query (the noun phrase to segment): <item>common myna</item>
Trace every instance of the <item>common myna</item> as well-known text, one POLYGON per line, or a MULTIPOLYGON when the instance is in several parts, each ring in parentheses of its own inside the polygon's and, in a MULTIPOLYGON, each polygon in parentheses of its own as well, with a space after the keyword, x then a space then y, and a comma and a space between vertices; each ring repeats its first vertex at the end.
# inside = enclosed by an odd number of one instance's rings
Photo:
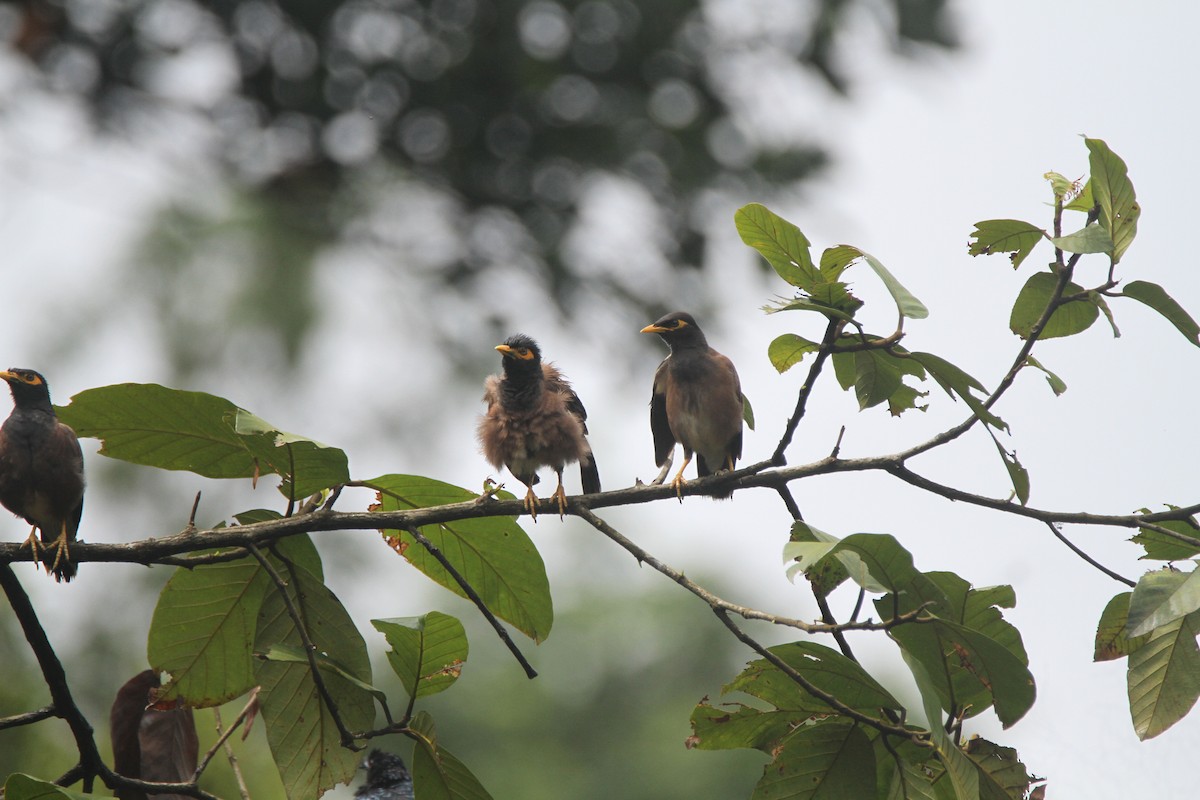
POLYGON ((361 767, 366 770, 366 782, 355 791, 355 797, 359 800, 414 800, 414 791, 412 782, 402 759, 398 756, 375 748, 368 754, 361 767))
POLYGON ((579 461, 584 494, 601 491, 597 466, 587 439, 586 412, 578 396, 555 366, 542 363, 539 346, 529 337, 518 333, 494 348, 502 354, 503 376, 490 376, 486 381, 484 399, 488 409, 478 425, 478 437, 487 460, 497 469, 504 466, 528 488, 524 506, 536 520, 538 499, 533 490, 539 467, 549 466, 557 473, 558 481, 555 497, 561 515, 565 514, 566 500, 561 475, 566 464, 579 461))
MULTIPOLYGON (((160 680, 155 670, 145 670, 127 681, 118 692, 110 712, 110 728, 114 770, 124 777, 154 782, 187 783, 192 781, 198 764, 198 738, 192 710, 176 701, 164 704, 158 702, 157 696, 160 680)), ((123 787, 115 790, 114 795, 121 800, 184 800, 184 794, 149 794, 139 789, 123 787)))
MULTIPOLYGON (((705 477, 717 470, 732 470, 742 451, 743 398, 737 373, 730 359, 710 347, 704 334, 689 313, 674 312, 641 329, 641 333, 656 333, 667 343, 671 353, 659 365, 654 378, 651 404, 651 420, 656 462, 661 468, 677 442, 682 445, 685 459, 671 483, 682 501, 683 473, 695 454, 698 477, 705 477)), ((728 498, 729 493, 715 495, 728 498)))
POLYGON ((52 571, 58 581, 69 581, 76 575, 76 567, 70 560, 69 543, 75 540, 81 517, 84 491, 84 478, 82 452, 76 436, 70 427, 58 421, 51 404, 48 387, 43 376, 33 370, 12 368, 0 374, 10 387, 15 407, 0 429, 0 503, 35 527, 27 541, 36 562, 40 546, 35 532, 40 531, 42 545, 53 546, 55 553, 52 563, 46 555, 47 570, 52 571))

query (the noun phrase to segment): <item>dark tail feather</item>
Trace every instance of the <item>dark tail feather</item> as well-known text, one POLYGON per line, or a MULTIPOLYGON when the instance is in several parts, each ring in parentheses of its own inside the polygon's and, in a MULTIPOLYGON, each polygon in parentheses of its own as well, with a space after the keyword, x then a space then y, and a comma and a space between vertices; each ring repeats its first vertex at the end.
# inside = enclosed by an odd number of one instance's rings
MULTIPOLYGON (((53 569, 53 574, 56 582, 70 582, 77 574, 77 566, 72 562, 64 558, 59 564, 57 568, 53 569)), ((46 568, 50 569, 49 564, 46 568)))
MULTIPOLYGON (((711 470, 702 455, 697 452, 696 456, 697 472, 697 476, 701 478, 706 477, 713 474, 713 470, 711 470)), ((710 495, 715 499, 730 499, 733 493, 732 488, 728 490, 719 490, 715 491, 710 495)), ((725 466, 726 465, 722 465, 722 470, 725 466)))
POLYGON ((601 485, 597 465, 593 455, 589 452, 585 457, 580 460, 580 468, 583 491, 586 494, 597 493, 601 491, 601 485))

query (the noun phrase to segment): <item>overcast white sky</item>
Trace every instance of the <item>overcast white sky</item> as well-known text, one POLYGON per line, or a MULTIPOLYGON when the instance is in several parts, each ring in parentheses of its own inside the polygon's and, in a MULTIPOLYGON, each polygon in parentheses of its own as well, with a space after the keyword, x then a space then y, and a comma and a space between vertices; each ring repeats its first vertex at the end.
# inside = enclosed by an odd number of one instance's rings
MULTIPOLYGON (((931 309, 930 319, 909 325, 908 347, 935 351, 993 385, 1020 344, 1007 330, 1008 309, 1022 283, 1050 254, 1039 249, 1015 275, 1004 257, 970 259, 965 246, 975 220, 1014 217, 1049 226, 1047 169, 1075 177, 1087 172, 1087 154, 1079 133, 1104 139, 1126 160, 1144 212, 1118 276, 1156 281, 1200 316, 1200 282, 1189 245, 1193 184, 1200 171, 1194 139, 1200 54, 1193 40, 1200 12, 1192 4, 1011 0, 962 4, 965 50, 924 64, 899 64, 868 47, 852 54, 855 101, 807 121, 817 137, 837 142, 837 167, 793 208, 775 209, 800 225, 818 249, 845 241, 874 253, 931 309)), ((1015 584, 1019 606, 1006 615, 1022 630, 1040 691, 1034 710, 1009 732, 983 725, 979 732, 1018 749, 1032 772, 1050 777, 1050 797, 1185 797, 1195 792, 1193 760, 1200 712, 1152 742, 1137 743, 1128 717, 1123 663, 1091 664, 1094 626, 1109 597, 1123 588, 1073 557, 1039 525, 929 498, 879 476, 840 476, 805 482, 795 489, 809 522, 837 536, 865 530, 894 533, 914 551, 919 569, 952 569, 977 585, 1015 584)), ((1193 392, 1200 353, 1164 321, 1137 303, 1112 303, 1123 337, 1114 340, 1102 320, 1083 336, 1041 344, 1035 354, 1069 384, 1068 393, 1056 399, 1039 376, 1026 374, 997 410, 1012 427, 1011 446, 1031 473, 1033 506, 1112 513, 1198 500, 1191 456, 1197 445, 1193 392)), ((172 178, 170 170, 118 148, 93 147, 80 157, 72 149, 75 128, 51 109, 35 109, 0 126, 0 233, 7 255, 3 281, 7 298, 23 297, 29 316, 9 303, 0 318, 1 362, 26 366, 41 357, 25 326, 44 326, 100 285, 172 178)), ((731 503, 666 503, 607 515, 652 552, 691 574, 716 573, 729 599, 784 613, 815 616, 810 599, 785 581, 779 555, 788 523, 776 497, 743 493, 731 503)), ((760 425, 746 439, 747 460, 761 459, 773 448, 800 382, 800 369, 779 378, 764 356, 770 339, 786 331, 818 336, 819 321, 802 315, 759 316, 754 310, 782 286, 762 280, 733 232, 730 208, 726 246, 714 275, 728 299, 722 318, 707 325, 713 345, 735 359, 760 425)), ((597 457, 609 488, 652 476, 644 407, 655 360, 618 379, 594 367, 606 354, 597 340, 530 328, 574 380, 591 411, 597 457)), ((861 414, 827 375, 791 453, 792 464, 822 458, 845 424, 844 456, 893 452, 961 419, 965 410, 934 389, 930 412, 894 420, 878 409, 861 414)), ((378 274, 366 268, 344 272, 325 299, 348 328, 326 330, 311 362, 314 384, 334 356, 369 367, 378 357, 360 344, 381 332, 378 274)), ((141 341, 145 328, 131 313, 129 326, 82 345, 69 370, 52 376, 58 403, 90 385, 160 378, 164 371, 141 341)), ((284 409, 255 407, 248 387, 210 387, 289 429, 346 447, 356 477, 410 469, 384 441, 351 431, 318 404, 300 402, 284 409)), ((576 528, 568 549, 550 519, 531 533, 545 552, 558 603, 570 602, 573 587, 602 575, 637 584, 657 579, 576 528)), ((1007 480, 990 442, 979 431, 911 466, 985 495, 1005 496, 1007 480)), ((475 487, 488 468, 476 453, 470 424, 439 434, 440 464, 428 474, 475 487)), ((1070 528, 1067 535, 1131 579, 1145 568, 1124 530, 1070 528)), ((884 294, 861 267, 854 268, 856 290, 879 308, 879 328, 892 324, 884 294)), ((895 664, 894 653, 861 643, 872 664, 895 664)), ((71 587, 49 587, 58 592, 96 592, 85 571, 71 587)), ((1099 282, 1104 266, 1084 265, 1079 283, 1099 282)), ((457 403, 465 420, 479 412, 474 394, 457 403)), ((648 320, 627 320, 631 337, 648 320)), ((367 601, 346 588, 347 604, 367 601)))

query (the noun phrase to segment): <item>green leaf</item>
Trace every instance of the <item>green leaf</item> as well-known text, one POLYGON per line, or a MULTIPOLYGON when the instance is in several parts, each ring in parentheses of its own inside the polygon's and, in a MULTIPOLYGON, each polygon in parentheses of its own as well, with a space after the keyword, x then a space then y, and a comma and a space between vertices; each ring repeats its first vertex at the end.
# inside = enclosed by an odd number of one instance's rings
MULTIPOLYGON (((512 517, 472 518, 422 527, 421 531, 477 592, 492 613, 508 622, 539 643, 548 636, 553 622, 553 607, 544 564, 534 544, 512 517)), ((364 485, 379 491, 379 510, 386 511, 427 507, 476 500, 476 494, 450 484, 419 476, 392 474, 364 481, 364 485)), ((465 593, 439 562, 406 531, 384 531, 394 548, 419 570, 441 585, 465 598, 465 593)))
POLYGON ((1045 375, 1049 385, 1056 396, 1060 396, 1067 390, 1067 386, 1063 380, 1057 375, 1049 370, 1031 355, 1027 355, 1025 365, 1042 371, 1045 375))
POLYGON ((1085 143, 1089 151, 1092 191, 1100 209, 1100 225, 1109 232, 1114 245, 1112 260, 1114 264, 1120 261, 1136 234, 1140 208, 1136 201, 1133 185, 1129 179, 1125 162, 1108 148, 1104 140, 1085 138, 1085 143))
POLYGON ((267 465, 268 471, 284 476, 285 480, 279 488, 286 498, 299 500, 335 486, 343 485, 349 481, 348 461, 344 451, 292 434, 283 432, 264 420, 239 408, 234 416, 234 428, 261 465, 267 465))
POLYGON ((1128 656, 1127 687, 1134 730, 1140 740, 1144 740, 1159 735, 1188 713, 1200 695, 1200 652, 1197 648, 1197 628, 1195 616, 1176 619, 1153 631, 1144 645, 1128 656))
POLYGON ((803 338, 794 334, 783 334, 772 341, 768 349, 768 355, 773 366, 781 374, 800 362, 807 353, 816 353, 819 349, 819 344, 803 338))
POLYGON ((1010 623, 1005 620, 998 608, 1015 608, 1016 596, 1013 587, 1008 585, 974 588, 966 580, 951 572, 935 571, 923 573, 944 592, 949 603, 946 609, 937 611, 938 616, 953 620, 972 630, 985 634, 1010 650, 1023 664, 1028 665, 1028 658, 1019 631, 1010 623))
POLYGON ((254 686, 253 649, 257 619, 269 578, 256 560, 243 560, 205 565, 192 569, 178 568, 162 590, 152 619, 148 640, 148 660, 156 672, 168 672, 172 678, 162 691, 163 701, 179 699, 196 708, 217 706, 242 694, 254 686))
MULTIPOLYGON (((840 558, 854 581, 867 591, 876 592, 885 591, 904 594, 914 599, 913 607, 921 602, 931 601, 942 607, 949 603, 944 593, 914 566, 911 555, 891 534, 855 533, 842 539, 830 553, 840 558)), ((890 618, 892 614, 881 612, 881 618, 890 618)))
POLYGON ((734 214, 735 226, 744 243, 758 251, 773 267, 782 279, 793 285, 809 291, 822 280, 813 263, 810 252, 810 242, 796 226, 773 213, 762 204, 752 203, 741 208, 734 214))
POLYGON ((462 624, 456 617, 433 611, 419 617, 380 619, 371 620, 374 627, 384 634, 391 649, 387 654, 388 659, 410 697, 418 698, 434 694, 449 688, 458 678, 468 655, 468 641, 462 624))
POLYGON ((1078 231, 1059 237, 1051 237, 1050 241, 1058 248, 1070 253, 1088 254, 1103 253, 1112 253, 1113 244, 1108 232, 1097 223, 1093 223, 1078 231))
MULTIPOLYGON (((1027 667, 1028 659, 1016 629, 1002 619, 994 607, 1012 603, 1014 599, 1010 587, 995 587, 971 592, 967 583, 954 574, 934 572, 921 576, 937 589, 943 599, 928 611, 938 618, 933 622, 895 627, 889 632, 905 654, 921 662, 927 671, 931 687, 937 692, 942 708, 974 716, 993 706, 1004 727, 1010 727, 1028 711, 1036 696, 1033 678, 1027 667)), ((918 587, 899 596, 885 596, 874 603, 880 616, 909 612, 930 597, 929 590, 918 587)))
POLYGON ((796 573, 802 570, 810 583, 813 592, 819 597, 826 597, 849 577, 848 570, 837 556, 825 558, 839 539, 815 528, 802 521, 796 521, 792 527, 789 542, 783 547, 783 561, 790 564, 786 572, 788 579, 794 581, 796 573))
MULTIPOLYGON (((384 706, 388 700, 385 693, 368 683, 357 678, 328 654, 318 652, 315 656, 318 669, 335 674, 361 690, 369 693, 384 706)), ((309 665, 307 654, 302 647, 286 644, 277 643, 270 646, 266 652, 260 654, 261 659, 282 663, 309 665)))
POLYGON ((1044 230, 1029 223, 1018 220, 1002 219, 977 222, 974 230, 970 235, 968 251, 971 256, 1009 253, 1013 268, 1017 269, 1036 245, 1046 234, 1044 230))
POLYGON ((422 800, 492 800, 491 796, 464 764, 438 743, 432 720, 425 711, 416 714, 410 727, 419 733, 413 755, 412 779, 415 795, 422 800))
MULTIPOLYGON (((342 746, 339 731, 316 686, 307 664, 260 660, 255 675, 261 689, 259 697, 268 743, 288 797, 318 797, 326 790, 353 778, 360 758, 357 753, 342 746)), ((359 686, 372 683, 371 669, 365 643, 353 622, 334 594, 313 573, 293 562, 280 569, 291 601, 306 624, 308 636, 319 653, 328 655, 360 683, 351 683, 332 671, 321 675, 345 726, 352 731, 369 730, 376 715, 372 695, 359 686)), ((255 650, 265 653, 278 644, 300 647, 304 645, 278 588, 273 585, 264 598, 258 622, 255 650)))
POLYGON ((775 800, 780 797, 801 800, 839 800, 869 797, 875 792, 874 752, 869 739, 860 726, 850 721, 834 719, 799 729, 784 741, 776 759, 765 767, 763 776, 755 787, 751 800, 775 800))
POLYGON ((1052 190, 1056 200, 1064 200, 1069 196, 1074 195, 1082 188, 1077 181, 1071 181, 1061 174, 1053 171, 1048 171, 1042 176, 1052 184, 1052 190))
POLYGON ((121 384, 88 390, 75 395, 68 406, 58 409, 60 418, 74 429, 79 437, 101 439, 100 454, 132 463, 172 470, 187 470, 211 479, 256 478, 263 473, 276 473, 286 478, 280 489, 289 497, 292 473, 298 477, 295 495, 301 497, 349 481, 345 452, 290 434, 282 434, 271 425, 222 398, 204 393, 176 390, 153 384, 121 384))
POLYGON ((885 761, 877 752, 877 762, 881 762, 888 771, 885 777, 886 794, 882 795, 887 800, 938 800, 931 779, 919 765, 903 760, 894 759, 889 753, 885 761))
POLYGON ((753 409, 748 398, 743 393, 742 398, 742 417, 748 429, 752 431, 755 429, 755 421, 753 409))
MULTIPOLYGON (((1130 540, 1143 546, 1147 555, 1142 558, 1167 561, 1177 561, 1194 557, 1200 554, 1200 547, 1158 531, 1140 527, 1139 532, 1130 540)), ((1193 521, 1167 520, 1156 524, 1161 527, 1193 539, 1200 539, 1200 528, 1193 521)))
MULTIPOLYGON (((835 696, 848 706, 873 714, 884 708, 900 710, 901 706, 897 700, 856 662, 830 648, 811 642, 795 642, 771 647, 769 651, 802 675, 816 687, 835 696)), ((806 691, 765 658, 752 661, 732 682, 723 687, 723 692, 740 691, 758 698, 780 710, 820 715, 831 713, 829 705, 806 691)))
POLYGON ((966 754, 977 765, 980 781, 980 795, 985 800, 1023 800, 1034 782, 1038 780, 1030 776, 1025 766, 1019 759, 1015 749, 1001 746, 980 737, 973 737, 966 743, 966 754))
POLYGON ((13 773, 8 776, 4 786, 4 791, 0 794, 7 800, 93 800, 98 795, 81 793, 67 789, 23 773, 13 773))
POLYGON ((780 741, 811 717, 811 712, 795 710, 762 710, 741 704, 723 704, 718 708, 702 701, 694 709, 690 720, 693 733, 686 741, 687 747, 705 750, 752 748, 770 754, 778 745, 780 741))
MULTIPOLYGON (((846 305, 845 300, 837 307, 824 303, 817 303, 808 295, 795 298, 775 301, 773 305, 769 304, 762 307, 763 311, 769 314, 790 310, 813 311, 831 317, 846 321, 854 320, 854 314, 841 310, 841 305, 846 305)), ((857 308, 856 304, 853 308, 857 308)))
POLYGON ((1162 569, 1142 575, 1133 591, 1128 614, 1127 635, 1131 637, 1142 636, 1177 619, 1200 609, 1200 571, 1194 570, 1188 574, 1172 569, 1162 569))
POLYGON ((1092 182, 1090 177, 1084 184, 1080 193, 1064 206, 1065 210, 1077 211, 1087 213, 1091 212, 1096 203, 1094 197, 1092 189, 1092 182))
POLYGON ((867 252, 849 245, 839 245, 839 251, 858 254, 867 263, 880 279, 891 295, 901 315, 911 319, 922 319, 927 318, 929 313, 927 307, 901 284, 879 260, 867 252))
POLYGON ((1132 281, 1124 286, 1123 295, 1143 303, 1159 313, 1180 331, 1192 344, 1200 346, 1200 325, 1159 285, 1144 281, 1132 281))
POLYGON ((999 442, 995 441, 996 446, 1008 473, 1012 484, 1015 496, 1022 505, 1027 505, 1030 491, 1030 481, 1028 471, 1021 465, 1014 452, 1007 451, 999 442))
MULTIPOLYGON (((1024 340, 1032 335, 1033 326, 1042 316, 1049 304, 1059 278, 1051 272, 1039 272, 1031 276, 1020 292, 1010 315, 1010 329, 1024 340)), ((1099 316, 1099 309, 1094 301, 1084 299, 1068 302, 1056 308, 1040 334, 1041 340, 1077 334, 1089 328, 1099 316)), ((1068 281, 1064 295, 1075 295, 1084 291, 1080 286, 1068 281)))
POLYGON ((931 733, 931 740, 954 789, 956 800, 976 800, 980 797, 979 776, 975 765, 953 741, 943 725, 939 695, 925 665, 906 650, 902 650, 902 656, 909 667, 919 690, 931 733))
POLYGON ((1148 640, 1148 636, 1129 638, 1125 634, 1132 592, 1123 592, 1114 596, 1107 605, 1097 626, 1094 651, 1094 662, 1107 661, 1125 657, 1143 645, 1148 640))
POLYGON ((1008 427, 1004 421, 985 408, 982 400, 974 395, 973 390, 987 394, 985 387, 976 379, 955 365, 934 354, 922 352, 911 352, 909 358, 925 368, 928 374, 934 378, 947 394, 953 398, 960 397, 981 421, 994 428, 1007 431, 1008 427))
POLYGON ((881 351, 870 350, 854 352, 855 374, 855 392, 861 411, 874 406, 889 399, 901 387, 902 375, 895 358, 881 351))
POLYGON ((132 463, 174 470, 187 470, 209 478, 248 478, 256 475, 254 458, 230 424, 238 409, 229 400, 204 393, 180 391, 153 384, 122 384, 86 390, 72 397, 69 405, 59 409, 59 416, 82 438, 101 439, 100 454, 132 463))

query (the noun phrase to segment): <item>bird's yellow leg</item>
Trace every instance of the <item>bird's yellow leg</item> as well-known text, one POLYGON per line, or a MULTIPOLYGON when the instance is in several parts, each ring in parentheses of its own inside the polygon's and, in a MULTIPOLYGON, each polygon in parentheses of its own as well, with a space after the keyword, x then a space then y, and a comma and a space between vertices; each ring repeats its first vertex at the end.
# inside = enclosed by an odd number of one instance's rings
POLYGON ((47 572, 56 572, 62 562, 69 563, 70 559, 69 552, 68 539, 65 520, 60 530, 58 538, 53 545, 56 551, 55 558, 52 565, 47 570, 47 572))
POLYGON ((539 501, 531 486, 528 486, 524 501, 524 506, 527 511, 535 522, 537 518, 537 505, 539 501))
POLYGON ((558 484, 554 495, 560 514, 560 521, 565 515, 567 503, 566 496, 562 481, 561 471, 558 475, 558 484))
POLYGON ((684 482, 683 473, 692 460, 692 455, 685 455, 683 463, 671 483, 675 489, 680 502, 682 503, 682 486, 684 482))
POLYGON ((39 552, 41 545, 37 535, 37 526, 32 526, 30 534, 23 546, 28 545, 31 551, 33 561, 36 564, 40 562, 39 552))

